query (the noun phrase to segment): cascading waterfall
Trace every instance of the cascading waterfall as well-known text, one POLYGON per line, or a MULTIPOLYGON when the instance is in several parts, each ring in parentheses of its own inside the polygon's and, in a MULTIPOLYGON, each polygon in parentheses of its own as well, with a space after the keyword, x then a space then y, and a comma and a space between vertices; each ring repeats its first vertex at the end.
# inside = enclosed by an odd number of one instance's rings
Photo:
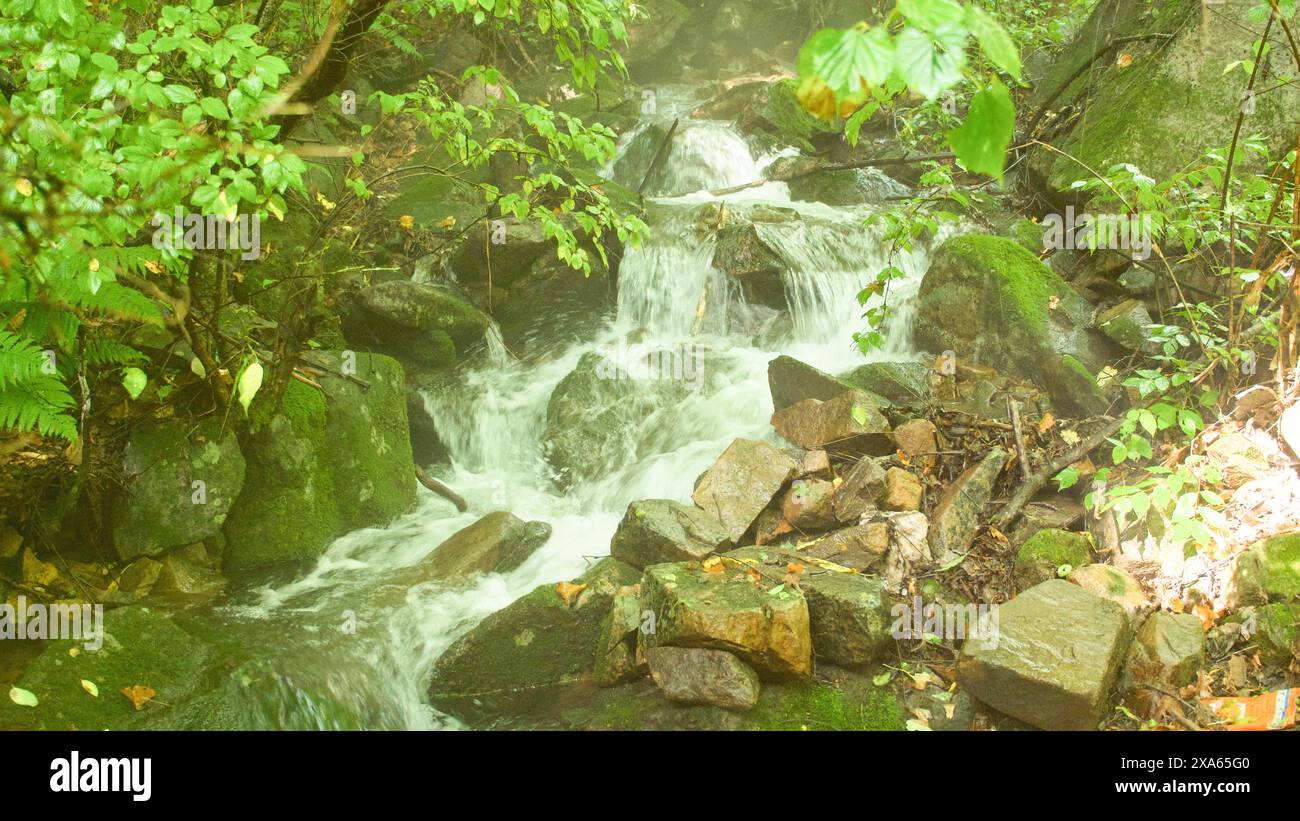
MULTIPOLYGON (((476 622, 537 586, 575 577, 608 551, 610 538, 628 503, 645 497, 688 501, 693 480, 736 437, 772 438, 767 364, 777 353, 787 353, 828 371, 841 372, 867 360, 853 347, 852 332, 863 327, 857 293, 888 264, 905 271, 892 296, 895 312, 880 359, 907 354, 911 320, 907 305, 928 259, 924 248, 890 257, 876 228, 866 227, 869 207, 839 208, 790 200, 788 186, 774 182, 719 197, 706 192, 757 180, 776 154, 756 157, 747 142, 726 123, 683 120, 664 169, 665 187, 678 195, 649 203, 654 234, 641 248, 628 248, 620 268, 617 316, 593 338, 538 363, 512 361, 497 337, 481 368, 459 375, 453 387, 426 396, 426 405, 453 460, 441 476, 470 503, 470 512, 458 514, 444 500, 422 491, 418 509, 386 528, 357 531, 337 540, 310 571, 298 578, 265 586, 217 612, 223 628, 263 646, 260 657, 234 675, 248 700, 251 726, 413 728, 457 726, 424 703, 429 670, 439 654, 476 622), (665 392, 664 405, 645 419, 637 434, 635 459, 607 466, 605 476, 559 491, 541 448, 548 402, 556 386, 589 351, 616 351, 631 338, 648 347, 699 352, 706 376, 689 391, 665 392), (548 544, 512 573, 481 576, 457 583, 412 583, 414 567, 448 536, 497 508, 553 525, 548 544), (777 208, 785 218, 752 222, 783 262, 790 321, 786 331, 766 332, 779 317, 774 309, 747 303, 740 289, 713 264, 718 218, 748 221, 777 208)), ((688 108, 679 98, 665 98, 658 114, 670 120, 688 108)))

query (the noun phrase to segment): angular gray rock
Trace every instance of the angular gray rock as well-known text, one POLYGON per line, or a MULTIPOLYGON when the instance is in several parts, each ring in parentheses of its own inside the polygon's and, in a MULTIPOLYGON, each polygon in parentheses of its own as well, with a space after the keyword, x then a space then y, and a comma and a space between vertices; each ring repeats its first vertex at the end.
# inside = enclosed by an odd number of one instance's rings
POLYGON ((1095 730, 1108 712, 1113 688, 1132 638, 1128 617, 1122 607, 1062 580, 1050 580, 1027 590, 999 608, 997 630, 991 637, 967 638, 958 659, 956 673, 959 684, 989 706, 1046 730, 1095 730))
POLYGON ((691 496, 697 506, 717 517, 732 542, 739 542, 757 518, 793 476, 798 466, 790 455, 768 443, 754 440, 736 439, 722 454, 703 476, 691 496))
POLYGON ((1007 452, 995 447, 982 460, 965 471, 945 489, 931 513, 929 536, 932 554, 939 563, 947 563, 968 550, 978 530, 982 511, 991 498, 993 487, 1007 460, 1007 452))
POLYGON ((422 564, 422 575, 428 579, 445 580, 476 573, 507 572, 518 567, 550 539, 552 527, 543 522, 526 522, 506 511, 495 511, 457 532, 440 544, 422 564))
POLYGON ((684 505, 670 500, 645 500, 631 503, 611 542, 611 556, 636 567, 644 568, 648 565, 680 561, 698 560, 729 546, 729 535, 719 520, 713 515, 697 507, 684 505))

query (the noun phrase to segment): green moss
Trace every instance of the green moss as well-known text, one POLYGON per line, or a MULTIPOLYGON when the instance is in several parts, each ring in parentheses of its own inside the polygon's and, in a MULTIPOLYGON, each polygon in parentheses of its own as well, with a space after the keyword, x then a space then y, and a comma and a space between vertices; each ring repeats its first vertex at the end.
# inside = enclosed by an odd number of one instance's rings
POLYGON ((809 151, 814 150, 810 139, 816 134, 839 134, 842 129, 841 121, 837 119, 829 123, 819 120, 804 109, 797 99, 798 80, 784 79, 770 85, 762 116, 771 131, 777 136, 791 144, 809 151))
POLYGON ((1255 611, 1255 630, 1253 642, 1264 660, 1286 668, 1300 651, 1300 605, 1280 603, 1257 607, 1255 611))
POLYGON ((1074 570, 1091 562, 1091 542, 1085 534, 1055 529, 1045 529, 1039 531, 1023 544, 1017 554, 1015 577, 1018 588, 1025 589, 1045 580, 1058 577, 1058 569, 1065 565, 1074 570))
POLYGON ((1290 602, 1300 602, 1300 532, 1277 535, 1255 544, 1239 557, 1233 577, 1241 603, 1290 602))
POLYGON ((104 637, 102 646, 92 651, 80 640, 49 641, 16 684, 38 696, 37 707, 20 707, 6 698, 0 699, 0 729, 111 730, 139 728, 189 699, 199 687, 212 653, 212 647, 174 624, 170 618, 158 610, 135 606, 108 611, 103 618, 104 637), (157 692, 153 701, 137 712, 120 690, 137 685, 148 687, 157 692), (82 687, 81 680, 89 681, 99 690, 96 698, 82 687))
POLYGON ((763 730, 903 730, 905 725, 902 709, 891 690, 867 686, 859 682, 843 688, 814 682, 793 682, 776 686, 765 686, 758 705, 747 717, 748 729, 763 730))

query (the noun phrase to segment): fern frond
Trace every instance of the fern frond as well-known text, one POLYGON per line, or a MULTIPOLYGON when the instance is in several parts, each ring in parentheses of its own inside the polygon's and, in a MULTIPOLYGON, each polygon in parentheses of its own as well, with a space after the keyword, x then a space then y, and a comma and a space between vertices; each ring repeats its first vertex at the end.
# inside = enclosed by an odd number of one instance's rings
POLYGON ((42 436, 57 436, 70 441, 77 439, 77 427, 74 418, 66 411, 74 405, 74 401, 66 386, 58 378, 41 374, 35 378, 0 389, 0 429, 9 429, 19 433, 37 430, 42 436))
POLYGON ((86 363, 93 366, 120 364, 148 359, 143 353, 129 346, 115 340, 95 338, 86 340, 84 354, 86 363))
POLYGON ((0 329, 0 391, 9 385, 28 381, 42 375, 41 370, 45 360, 42 350, 37 347, 29 337, 0 329))

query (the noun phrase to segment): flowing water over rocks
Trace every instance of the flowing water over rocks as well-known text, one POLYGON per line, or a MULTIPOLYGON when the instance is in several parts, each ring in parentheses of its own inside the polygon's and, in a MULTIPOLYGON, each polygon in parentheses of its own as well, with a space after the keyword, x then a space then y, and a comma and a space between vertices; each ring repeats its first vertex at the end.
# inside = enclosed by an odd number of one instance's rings
POLYGON ((203 617, 205 630, 239 644, 251 660, 221 685, 228 697, 257 703, 244 711, 258 727, 455 728, 459 723, 428 707, 425 690, 432 664, 447 647, 476 623, 539 585, 577 577, 610 551, 610 540, 630 503, 644 498, 691 502, 692 483, 737 438, 775 441, 767 364, 783 353, 836 375, 868 362, 852 343, 852 331, 864 328, 857 294, 885 265, 897 265, 906 275, 892 284, 892 316, 878 360, 902 360, 910 353, 910 304, 928 263, 928 248, 891 257, 878 228, 866 226, 872 206, 838 207, 792 200, 785 183, 769 183, 721 196, 708 193, 761 179, 764 167, 788 151, 757 148, 725 122, 691 120, 684 114, 699 103, 691 88, 661 95, 656 118, 625 137, 613 169, 680 117, 677 137, 653 183, 647 211, 653 234, 641 247, 627 248, 618 277, 617 316, 602 325, 572 329, 567 337, 586 341, 535 346, 523 360, 513 359, 498 342, 477 367, 458 376, 455 387, 426 393, 425 405, 452 459, 439 477, 465 497, 470 509, 458 515, 445 500, 422 491, 417 509, 386 528, 357 531, 337 540, 310 570, 296 579, 278 579, 234 598, 234 603, 203 617), (496 509, 551 526, 550 539, 513 570, 443 582, 423 580, 419 566, 442 541, 496 509), (735 249, 719 248, 733 236, 759 264, 729 272, 735 249), (561 450, 587 446, 578 466, 561 450))

